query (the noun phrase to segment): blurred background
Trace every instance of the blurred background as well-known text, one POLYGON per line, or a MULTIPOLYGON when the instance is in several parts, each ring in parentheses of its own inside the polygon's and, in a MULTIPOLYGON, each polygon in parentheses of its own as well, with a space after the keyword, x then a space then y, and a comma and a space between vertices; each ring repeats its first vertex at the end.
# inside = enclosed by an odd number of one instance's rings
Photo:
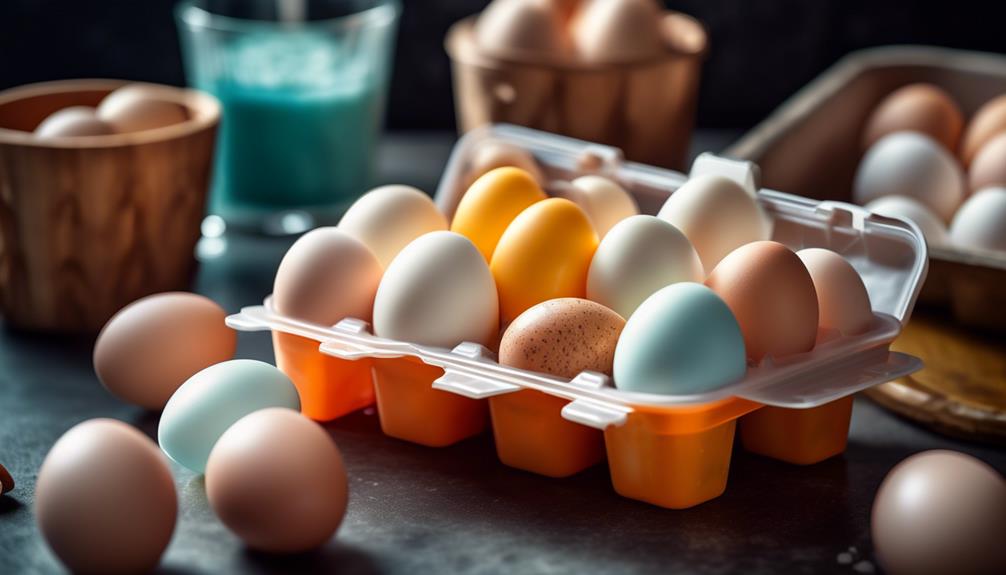
MULTIPOLYGON (((999 52, 1006 52, 1005 3, 992 1, 922 2, 904 0, 687 0, 664 2, 668 7, 698 17, 709 29, 712 50, 703 72, 698 117, 698 127, 743 129, 753 126, 786 98, 848 52, 871 46, 902 43, 924 44, 999 52)), ((172 11, 177 0, 0 0, 0 89, 43 80, 88 77, 107 77, 183 85, 185 80, 172 11)), ((488 0, 404 0, 386 127, 392 130, 453 129, 455 125, 448 59, 442 44, 447 29, 454 21, 482 10, 488 0)))

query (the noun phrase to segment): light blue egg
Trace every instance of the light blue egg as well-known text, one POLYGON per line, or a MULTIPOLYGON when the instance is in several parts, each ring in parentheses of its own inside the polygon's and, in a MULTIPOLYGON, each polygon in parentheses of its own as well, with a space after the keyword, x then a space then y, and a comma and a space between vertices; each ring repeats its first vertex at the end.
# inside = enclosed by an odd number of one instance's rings
POLYGON ((189 378, 171 397, 163 410, 158 429, 158 440, 162 449, 171 459, 196 472, 203 473, 211 450, 221 435, 234 423, 246 415, 265 408, 278 407, 300 410, 299 394, 289 377, 272 365, 254 360, 239 359, 223 362, 206 368, 189 378))
POLYGON ((666 394, 695 394, 711 391, 736 381, 744 376, 746 369, 745 346, 739 324, 725 302, 708 287, 694 282, 681 282, 662 288, 646 299, 630 317, 618 341, 614 358, 613 373, 616 387, 622 390, 666 394))

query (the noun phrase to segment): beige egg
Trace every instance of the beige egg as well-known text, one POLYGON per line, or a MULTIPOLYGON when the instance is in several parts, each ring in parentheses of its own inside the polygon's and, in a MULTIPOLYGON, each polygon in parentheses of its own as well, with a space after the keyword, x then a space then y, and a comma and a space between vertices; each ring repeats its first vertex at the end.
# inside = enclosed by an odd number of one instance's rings
POLYGON ((706 284, 727 303, 740 325, 748 358, 757 364, 766 356, 777 358, 809 351, 814 347, 817 338, 819 313, 818 298, 813 279, 800 258, 783 244, 769 241, 760 241, 741 246, 722 259, 706 280, 706 284))
POLYGON ((532 176, 539 186, 545 185, 546 178, 538 164, 530 153, 516 146, 498 141, 489 140, 480 143, 475 147, 470 157, 464 183, 466 189, 480 177, 491 170, 502 167, 515 167, 523 170, 532 176))
POLYGON ((341 453, 328 433, 321 426, 295 411, 282 408, 270 408, 254 412, 237 421, 220 437, 210 454, 205 475, 206 493, 211 507, 224 524, 251 548, 274 553, 294 553, 307 551, 322 545, 335 534, 345 514, 348 497, 348 480, 341 453))
POLYGON ((942 144, 951 152, 957 149, 964 123, 963 115, 957 104, 947 92, 932 84, 919 83, 907 85, 896 90, 883 99, 874 110, 865 124, 862 148, 867 149, 883 136, 900 131, 912 131, 921 133, 930 137, 942 144))
POLYGON ((569 38, 564 26, 561 13, 552 3, 545 0, 495 0, 479 15, 475 29, 476 41, 480 50, 491 56, 507 59, 545 59, 560 60, 566 58, 570 51, 569 38))
POLYGON ((115 314, 103 328, 96 341, 93 356, 95 372, 102 383, 112 394, 124 401, 153 410, 161 410, 174 392, 191 376, 209 366, 230 359, 236 350, 236 333, 225 325, 226 312, 209 298, 195 294, 180 292, 168 292, 140 298, 115 314))
POLYGON ((97 109, 98 118, 112 126, 119 133, 134 132, 164 127, 184 122, 188 119, 188 113, 183 106, 168 99, 165 94, 172 88, 164 86, 137 84, 131 84, 115 90, 102 100, 97 109))
POLYGON ((602 64, 615 64, 647 60, 661 55, 666 50, 660 27, 663 15, 662 7, 653 0, 592 0, 583 3, 570 24, 572 37, 577 56, 586 62, 602 64))
POLYGON ((797 255, 806 267, 812 279, 817 296, 819 312, 818 325, 820 330, 836 330, 843 335, 850 336, 862 334, 870 329, 874 318, 868 293, 861 277, 852 265, 840 255, 830 250, 815 248, 809 248, 798 251, 797 255))
POLYGON ((975 192, 984 188, 995 186, 1006 187, 1006 131, 988 140, 976 154, 968 170, 968 180, 970 192, 975 192))
POLYGON ((987 102, 978 109, 967 125, 962 138, 959 153, 960 157, 965 167, 969 167, 977 153, 986 143, 999 134, 1006 131, 1006 93, 987 102))
POLYGON ((34 133, 38 136, 43 138, 54 137, 70 137, 107 135, 115 132, 112 126, 99 119, 94 108, 83 106, 71 106, 57 111, 45 118, 36 128, 34 133))
POLYGON ((362 242, 341 229, 333 227, 325 227, 310 231, 297 240, 284 256, 277 270, 272 295, 272 304, 276 311, 286 315, 322 325, 331 326, 346 318, 354 318, 370 322, 373 308, 373 301, 383 270, 374 253, 362 242))
POLYGON ((503 334, 500 345, 499 360, 500 364, 527 370, 541 372, 569 379, 573 378, 583 371, 591 371, 611 375, 615 348, 626 321, 621 316, 600 304, 587 300, 575 298, 559 298, 540 303, 526 310, 511 323, 503 334))
POLYGON ((402 248, 418 237, 429 232, 447 229, 447 221, 428 195, 414 187, 402 185, 389 185, 375 188, 359 198, 341 218, 338 228, 359 240, 373 251, 382 267, 387 267, 402 248))
POLYGON ((571 186, 567 187, 561 195, 579 205, 589 217, 599 238, 603 238, 614 225, 623 220, 639 213, 638 207, 633 197, 617 183, 607 178, 594 175, 589 175, 577 178, 571 182, 571 186))
POLYGON ((698 253, 707 274, 728 254, 742 245, 761 240, 767 240, 771 235, 771 226, 768 218, 753 196, 733 180, 717 175, 703 175, 692 178, 670 196, 658 213, 658 217, 667 221, 683 232, 698 253))
POLYGON ((92 419, 79 424, 67 431, 52 447, 39 470, 35 493, 35 517, 43 537, 60 560, 74 573, 127 574, 149 572, 157 565, 172 536, 177 514, 177 499, 171 471, 156 444, 138 430, 122 422, 110 419, 92 419))

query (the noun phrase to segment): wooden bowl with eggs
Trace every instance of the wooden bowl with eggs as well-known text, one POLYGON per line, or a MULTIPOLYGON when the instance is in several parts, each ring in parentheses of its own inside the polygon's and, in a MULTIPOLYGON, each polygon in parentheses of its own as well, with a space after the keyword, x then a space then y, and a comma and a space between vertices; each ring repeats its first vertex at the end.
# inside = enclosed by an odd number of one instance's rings
POLYGON ((49 132, 35 130, 49 117, 65 108, 83 106, 84 113, 100 106, 107 95, 128 83, 114 80, 69 80, 28 85, 0 92, 0 315, 8 325, 31 330, 70 332, 96 332, 121 306, 150 293, 187 288, 195 269, 194 248, 199 237, 211 172, 220 105, 212 96, 194 91, 150 84, 133 84, 130 90, 158 102, 167 117, 138 105, 117 106, 99 121, 96 116, 74 124, 74 117, 49 132))
MULTIPOLYGON (((458 21, 449 31, 444 44, 452 62, 456 114, 461 133, 489 123, 511 123, 617 147, 631 160, 676 169, 684 169, 695 115, 701 66, 708 49, 708 37, 701 23, 687 15, 671 11, 657 11, 648 47, 637 15, 619 19, 610 15, 564 14, 556 24, 528 7, 515 0, 508 2, 498 0, 481 14, 458 21), (576 50, 568 47, 578 36, 582 39, 576 50)), ((588 3, 558 2, 552 6, 568 5, 573 10, 588 3)))

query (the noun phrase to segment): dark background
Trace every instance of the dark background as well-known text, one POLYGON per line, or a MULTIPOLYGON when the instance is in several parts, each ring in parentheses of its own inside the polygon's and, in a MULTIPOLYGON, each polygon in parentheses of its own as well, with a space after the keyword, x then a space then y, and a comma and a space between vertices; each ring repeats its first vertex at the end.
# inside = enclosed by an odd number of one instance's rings
MULTIPOLYGON (((791 94, 849 51, 866 47, 896 43, 928 44, 1006 53, 1006 3, 1000 1, 915 2, 908 0, 684 0, 665 2, 669 7, 698 17, 710 29, 711 51, 704 73, 698 120, 701 127, 747 128, 755 124, 791 94)), ((184 80, 172 10, 176 0, 0 0, 0 89, 36 81, 83 77, 108 77, 150 81, 181 85, 184 80)), ((487 0, 403 0, 403 10, 388 119, 390 129, 449 129, 454 127, 448 60, 442 45, 446 30, 454 21, 481 10, 487 0)))

